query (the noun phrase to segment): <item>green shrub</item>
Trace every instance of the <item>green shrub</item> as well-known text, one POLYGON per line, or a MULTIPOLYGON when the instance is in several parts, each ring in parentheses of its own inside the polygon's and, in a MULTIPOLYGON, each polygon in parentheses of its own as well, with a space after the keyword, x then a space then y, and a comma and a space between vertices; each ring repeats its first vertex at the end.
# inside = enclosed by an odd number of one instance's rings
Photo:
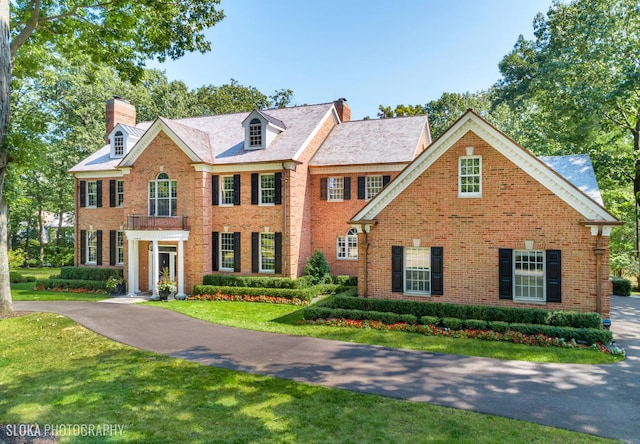
POLYGON ((243 276, 220 274, 212 274, 203 276, 203 285, 207 285, 233 287, 271 288, 291 289, 296 288, 305 288, 309 286, 304 282, 298 283, 290 278, 280 277, 265 277, 243 276))
POLYGON ((493 331, 495 331, 501 333, 505 333, 507 332, 509 328, 509 324, 507 322, 499 321, 492 321, 488 323, 488 328, 493 331))
POLYGON ((61 289, 82 289, 90 291, 95 291, 106 290, 105 285, 107 283, 103 281, 89 280, 67 279, 53 278, 45 279, 36 280, 36 286, 41 286, 48 289, 58 288, 61 289))
POLYGON ((462 320, 458 318, 449 317, 446 317, 442 318, 442 324, 443 326, 452 330, 458 330, 462 329, 463 325, 463 321, 462 320))
POLYGON ((26 253, 21 248, 17 248, 8 251, 8 256, 9 268, 18 268, 24 265, 26 260, 26 253))
MULTIPOLYGON (((123 270, 121 269, 102 268, 92 267, 82 267, 68 266, 60 268, 60 275, 52 277, 59 279, 77 280, 98 281, 102 281, 106 282, 110 277, 123 277, 123 270)), ((82 286, 77 288, 83 288, 82 286)))
POLYGON ((620 296, 631 296, 632 287, 631 282, 627 279, 616 277, 610 277, 613 284, 613 294, 620 296))
POLYGON ((309 258, 305 266, 304 274, 310 278, 312 284, 327 283, 328 278, 332 283, 329 266, 322 251, 316 250, 309 258))
POLYGON ((333 280, 333 283, 336 284, 346 286, 352 286, 356 287, 358 283, 357 282, 357 276, 342 275, 332 276, 333 280))
POLYGON ((379 321, 385 324, 392 324, 400 322, 411 324, 417 324, 417 318, 412 315, 403 315, 394 313, 386 312, 367 311, 354 309, 331 308, 314 306, 303 309, 303 317, 308 320, 337 318, 342 319, 379 321))
POLYGON ((20 273, 15 271, 10 271, 10 282, 13 283, 22 283, 26 282, 26 280, 24 276, 20 273))
POLYGON ((590 345, 599 342, 603 344, 607 344, 611 343, 613 337, 611 331, 603 329, 589 328, 577 328, 529 324, 519 324, 515 323, 509 325, 509 330, 529 335, 535 335, 540 334, 551 337, 557 338, 561 338, 567 341, 574 340, 584 342, 590 345))
POLYGON ((437 317, 433 316, 422 316, 419 320, 420 324, 425 325, 439 325, 440 321, 441 320, 437 317))
POLYGON ((316 288, 300 289, 278 288, 237 287, 231 286, 196 285, 193 290, 193 295, 211 294, 213 295, 217 293, 232 295, 267 296, 280 297, 290 299, 297 298, 302 300, 309 301, 314 297, 319 294, 320 289, 316 288))
POLYGON ((483 330, 487 329, 487 321, 475 319, 468 319, 463 321, 463 324, 464 328, 476 330, 483 330))

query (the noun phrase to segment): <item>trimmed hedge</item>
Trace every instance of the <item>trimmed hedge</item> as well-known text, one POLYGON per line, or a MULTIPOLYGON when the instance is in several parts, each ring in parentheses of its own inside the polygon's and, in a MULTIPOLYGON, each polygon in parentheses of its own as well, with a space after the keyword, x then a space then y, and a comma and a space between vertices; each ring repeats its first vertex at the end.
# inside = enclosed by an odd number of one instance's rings
POLYGON ((212 274, 203 276, 203 285, 231 287, 271 288, 286 289, 294 289, 305 288, 309 286, 306 280, 295 281, 289 278, 281 277, 263 277, 241 276, 221 274, 212 274))
POLYGON ((610 277, 613 284, 613 294, 620 296, 631 296, 632 286, 631 281, 627 279, 616 277, 610 277))
POLYGON ((392 324, 400 322, 411 324, 417 324, 417 317, 407 314, 400 314, 385 312, 365 311, 361 310, 339 309, 330 309, 322 307, 309 307, 304 310, 303 314, 305 319, 316 319, 339 318, 358 320, 372 320, 379 321, 385 324, 392 324))
POLYGON ((14 271, 10 271, 10 282, 13 283, 17 283, 34 282, 37 280, 36 277, 27 275, 28 276, 26 276, 19 272, 14 271))
POLYGON ((234 286, 195 285, 193 291, 193 295, 214 294, 219 293, 223 294, 244 296, 242 295, 257 296, 271 296, 289 299, 297 298, 306 301, 311 301, 312 298, 318 294, 312 288, 304 289, 273 288, 240 287, 234 286))
POLYGON ((463 305, 434 302, 426 302, 391 300, 368 298, 339 296, 328 299, 320 303, 323 307, 352 309, 368 311, 391 312, 401 314, 411 314, 419 318, 426 316, 432 316, 440 319, 447 318, 455 318, 465 320, 475 319, 490 322, 500 321, 510 323, 535 324, 572 327, 577 328, 601 328, 602 319, 598 313, 582 312, 554 311, 539 309, 463 305))
MULTIPOLYGON (((94 267, 83 267, 67 266, 60 269, 60 274, 56 276, 51 276, 52 279, 78 280, 89 281, 106 281, 111 277, 123 278, 123 270, 121 269, 100 268, 94 267)), ((77 287, 81 289, 85 287, 77 287)))
POLYGON ((88 280, 66 279, 51 278, 49 279, 41 279, 36 281, 36 287, 41 286, 48 289, 56 288, 67 289, 83 289, 91 291, 97 291, 102 290, 106 291, 106 281, 88 280))
POLYGON ((551 337, 558 338, 562 338, 568 341, 572 340, 585 342, 589 345, 599 342, 603 344, 610 344, 614 336, 610 330, 590 328, 577 328, 542 325, 520 324, 515 323, 509 325, 508 330, 515 331, 529 335, 535 335, 540 334, 551 337))

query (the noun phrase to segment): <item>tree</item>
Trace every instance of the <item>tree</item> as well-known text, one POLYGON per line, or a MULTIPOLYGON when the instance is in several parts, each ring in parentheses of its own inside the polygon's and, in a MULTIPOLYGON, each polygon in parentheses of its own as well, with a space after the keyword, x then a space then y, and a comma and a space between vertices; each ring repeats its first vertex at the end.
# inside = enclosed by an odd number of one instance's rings
POLYGON ((601 179, 604 175, 625 180, 633 187, 636 231, 635 250, 640 250, 640 229, 638 223, 640 203, 640 74, 640 9, 636 0, 576 0, 567 4, 556 1, 545 16, 539 14, 534 21, 535 40, 528 41, 520 37, 511 53, 504 57, 499 66, 503 77, 498 85, 502 94, 500 101, 510 103, 516 108, 524 103, 533 104, 536 113, 544 123, 546 132, 569 152, 589 150, 596 163, 596 171, 601 179))
POLYGON ((216 10, 220 0, 189 0, 165 2, 154 0, 123 0, 115 1, 85 0, 17 0, 11 2, 11 16, 8 0, 0 0, 0 312, 12 311, 9 278, 6 237, 7 233, 7 204, 2 194, 7 167, 12 160, 6 144, 9 114, 11 70, 18 67, 24 73, 34 73, 43 68, 43 63, 51 60, 52 55, 58 58, 72 60, 87 54, 94 64, 105 63, 136 79, 140 77, 146 60, 153 57, 161 61, 167 58, 177 59, 189 51, 210 51, 211 45, 202 32, 224 18, 223 12, 216 10))

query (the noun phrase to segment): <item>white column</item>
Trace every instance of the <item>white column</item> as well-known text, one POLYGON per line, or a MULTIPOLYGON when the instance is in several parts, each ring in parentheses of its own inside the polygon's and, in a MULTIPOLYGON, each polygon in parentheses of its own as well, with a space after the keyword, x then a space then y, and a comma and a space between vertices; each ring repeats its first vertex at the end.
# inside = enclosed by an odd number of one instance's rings
POLYGON ((186 296, 184 292, 184 241, 179 239, 178 246, 178 283, 177 296, 182 297, 186 296))
POLYGON ((135 253, 137 241, 132 240, 128 240, 128 247, 127 262, 128 268, 127 291, 127 295, 131 297, 135 296, 137 272, 137 260, 135 260, 135 253))
POLYGON ((134 244, 133 252, 134 262, 133 289, 136 294, 140 293, 139 282, 140 282, 139 269, 139 249, 140 241, 136 240, 134 244))
POLYGON ((153 296, 158 296, 157 282, 159 281, 159 272, 158 268, 159 260, 159 248, 157 240, 153 240, 152 243, 153 247, 152 258, 152 276, 153 278, 151 284, 153 291, 153 296))

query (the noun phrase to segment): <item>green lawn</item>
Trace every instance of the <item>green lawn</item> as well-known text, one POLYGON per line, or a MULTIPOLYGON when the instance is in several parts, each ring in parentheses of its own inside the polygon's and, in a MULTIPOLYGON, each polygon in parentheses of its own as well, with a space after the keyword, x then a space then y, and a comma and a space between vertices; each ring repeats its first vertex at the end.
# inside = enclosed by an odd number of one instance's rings
POLYGON ((60 443, 162 442, 167 443, 253 442, 258 443, 402 442, 545 443, 614 442, 594 437, 510 419, 322 387, 214 368, 137 350, 101 337, 62 316, 38 313, 19 317, 0 319, 0 424, 46 424, 123 425, 125 434, 93 439, 64 437, 60 443))
POLYGON ((589 349, 579 349, 544 348, 517 344, 469 339, 461 339, 427 336, 414 333, 381 331, 375 330, 298 324, 302 319, 302 307, 296 306, 260 303, 197 301, 171 301, 167 302, 148 302, 147 304, 173 310, 195 318, 218 324, 247 329, 286 334, 300 335, 351 342, 452 354, 487 357, 501 359, 542 362, 592 364, 613 363, 621 359, 601 352, 589 349))
MULTIPOLYGON (((65 300, 95 301, 102 300, 108 297, 106 294, 94 294, 63 292, 41 291, 34 291, 35 282, 28 282, 24 283, 11 285, 13 301, 42 301, 65 300)), ((33 276, 37 279, 47 279, 52 275, 56 275, 60 273, 60 268, 25 268, 21 269, 11 270, 18 272, 24 276, 33 276)))

